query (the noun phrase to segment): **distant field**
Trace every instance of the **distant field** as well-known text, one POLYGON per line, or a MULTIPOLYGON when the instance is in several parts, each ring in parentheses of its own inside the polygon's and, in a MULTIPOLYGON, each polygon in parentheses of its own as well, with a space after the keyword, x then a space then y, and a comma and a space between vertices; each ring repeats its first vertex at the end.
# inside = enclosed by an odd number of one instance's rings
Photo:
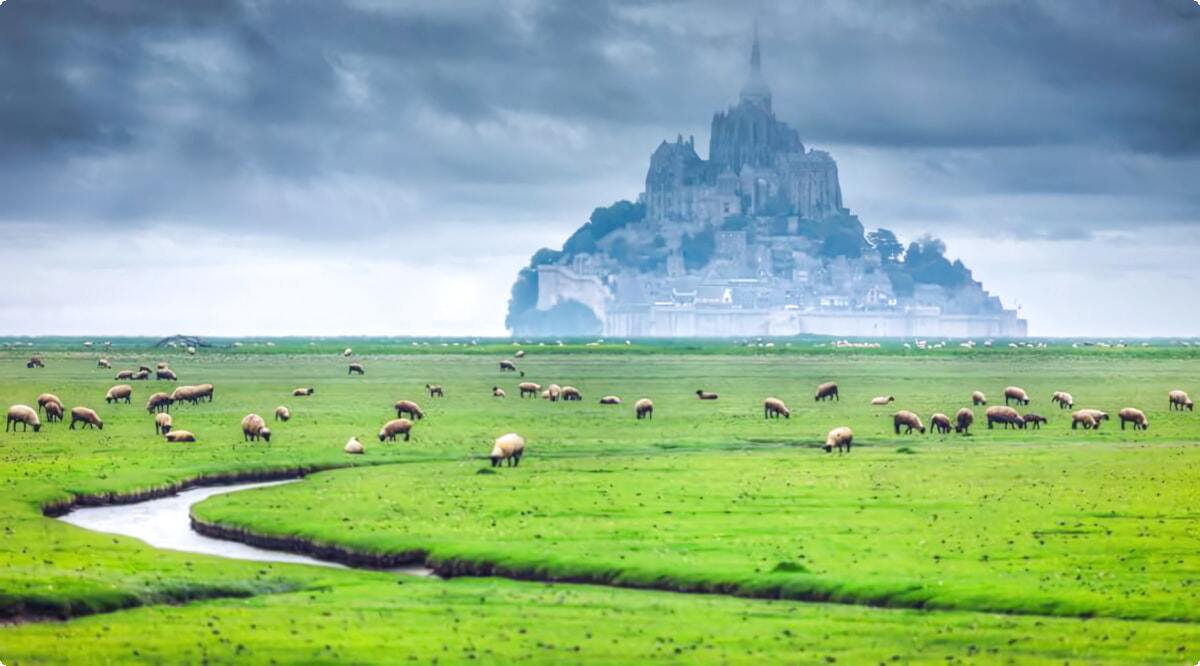
POLYGON ((640 659, 678 653, 684 658, 885 660, 984 657, 1194 664, 1200 651, 1197 635, 1199 416, 1167 410, 1166 391, 1178 387, 1200 395, 1200 350, 1180 346, 1060 349, 854 350, 736 347, 728 343, 652 347, 525 346, 524 380, 577 386, 586 396, 581 404, 516 398, 519 378, 495 365, 516 350, 510 343, 404 349, 393 341, 327 341, 198 350, 109 349, 113 370, 97 369, 100 349, 80 350, 76 339, 45 353, 46 369, 25 369, 26 350, 0 351, 0 405, 33 404, 44 390, 101 412, 104 431, 73 431, 52 423, 39 432, 0 435, 0 616, 68 615, 176 600, 243 597, 129 611, 66 623, 0 629, 0 661, 75 659, 83 653, 49 636, 88 636, 86 648, 109 659, 367 660, 382 640, 399 641, 421 658, 640 659), (146 490, 206 473, 351 465, 359 469, 318 474, 299 484, 214 498, 197 507, 200 518, 264 533, 303 537, 374 552, 420 550, 456 570, 926 609, 904 610, 473 579, 449 582, 398 580, 384 574, 238 562, 151 549, 131 539, 94 534, 42 517, 39 507, 70 495, 146 490), (1024 387, 1050 422, 1042 431, 988 431, 980 421, 970 436, 893 435, 890 416, 896 409, 953 414, 979 388, 995 402, 1009 383, 1024 387), (197 444, 168 445, 155 436, 143 405, 150 392, 174 385, 136 382, 133 404, 106 405, 102 398, 117 369, 169 360, 183 383, 213 383, 215 402, 173 408, 176 426, 197 433, 197 444), (1148 432, 1121 431, 1114 421, 1097 432, 1070 431, 1068 415, 1047 403, 1054 390, 1071 390, 1079 407, 1145 409, 1152 425, 1148 432), (374 436, 399 398, 414 398, 428 411, 409 443, 379 443, 374 436), (492 439, 511 430, 525 435, 530 450, 519 468, 481 474, 492 439), (268 418, 279 403, 295 412, 267 445, 243 443, 238 421, 251 410, 268 418), (857 446, 849 456, 825 455, 816 446, 838 424, 854 427, 857 446), (765 421, 760 404, 769 395, 788 401, 791 419, 765 421), (841 402, 813 403, 813 387, 829 379, 841 384, 841 402), (654 420, 635 421, 631 403, 646 395, 656 402, 654 420), (352 434, 367 444, 367 455, 349 458, 340 449, 352 434), (345 346, 367 367, 365 377, 346 375, 345 346), (415 628, 401 640, 376 626, 382 621, 415 628), (150 622, 176 629, 139 640, 139 628, 150 622), (423 396, 426 382, 445 385, 444 400, 423 396), (700 388, 721 393, 715 404, 695 400, 700 388), (875 395, 897 396, 887 408, 867 405, 875 395), (597 404, 605 393, 624 397, 621 407, 597 404), (301 385, 317 389, 310 398, 289 395, 301 385), (494 384, 510 392, 504 400, 489 397, 494 384), (1032 614, 1001 618, 978 610, 1032 614), (514 629, 513 613, 531 618, 514 629))

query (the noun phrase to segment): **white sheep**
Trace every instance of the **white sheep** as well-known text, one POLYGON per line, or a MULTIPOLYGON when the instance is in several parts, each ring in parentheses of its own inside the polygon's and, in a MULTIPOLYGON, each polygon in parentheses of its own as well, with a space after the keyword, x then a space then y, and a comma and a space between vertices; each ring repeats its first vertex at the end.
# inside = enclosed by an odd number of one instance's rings
POLYGON ((72 419, 69 428, 74 431, 76 422, 83 422, 87 428, 103 429, 103 422, 99 416, 95 411, 85 407, 73 407, 71 411, 72 419))
POLYGON ((1173 390, 1169 392, 1169 408, 1172 410, 1177 410, 1181 411, 1185 408, 1190 411, 1194 411, 1194 403, 1189 397, 1187 393, 1181 390, 1173 390))
POLYGON ((635 415, 638 420, 645 418, 652 418, 654 407, 653 402, 648 398, 641 398, 635 404, 635 415))
POLYGON ((987 401, 984 393, 980 391, 974 391, 972 394, 972 404, 977 406, 982 405, 986 405, 987 401))
POLYGON ((500 466, 503 460, 508 460, 509 466, 515 467, 519 465, 525 446, 525 439, 516 433, 509 433, 496 439, 490 456, 493 467, 500 466))
POLYGON ((277 407, 274 413, 274 417, 276 421, 281 421, 286 422, 291 418, 291 414, 289 408, 281 405, 277 407))
POLYGON ((1029 404, 1030 400, 1026 392, 1021 388, 1013 386, 1005 387, 1004 393, 1006 406, 1010 403, 1010 400, 1015 400, 1019 406, 1026 406, 1029 404))
POLYGON ((158 392, 151 395, 148 400, 146 407, 148 413, 161 412, 169 412, 170 408, 174 401, 169 393, 162 392, 158 392))
POLYGON ((790 419, 790 412, 784 402, 778 398, 770 397, 764 400, 764 418, 777 418, 780 416, 790 419))
POLYGON ((357 437, 351 437, 345 445, 344 450, 347 454, 363 454, 365 450, 363 444, 359 441, 357 437))
POLYGON ((1061 409, 1072 408, 1074 403, 1073 396, 1069 393, 1060 391, 1056 391, 1051 398, 1051 402, 1059 404, 1061 409))
POLYGON ((1118 413, 1121 429, 1124 430, 1127 422, 1133 423, 1133 430, 1148 430, 1148 422, 1145 413, 1135 408, 1121 408, 1118 413))
POLYGON ((495 397, 504 398, 506 395, 505 391, 502 388, 494 386, 492 390, 492 396, 495 397))
POLYGON ((394 441, 397 434, 404 434, 404 441, 409 441, 413 422, 408 419, 401 418, 388 421, 383 427, 379 433, 378 437, 381 442, 387 440, 394 441))
POLYGON ((353 354, 353 350, 350 348, 346 348, 343 353, 343 356, 348 358, 349 357, 353 354))
POLYGON ((1006 430, 1010 426, 1020 429, 1025 429, 1025 423, 1023 417, 1014 409, 1006 405, 995 405, 988 407, 985 413, 988 429, 993 429, 995 422, 1003 423, 1006 430))
POLYGON ((170 432, 172 427, 172 416, 167 413, 157 413, 154 418, 156 434, 160 434, 164 435, 170 432))
POLYGON ((264 441, 269 443, 271 434, 270 430, 267 426, 265 420, 257 414, 251 413, 244 417, 241 423, 244 435, 246 441, 255 441, 261 437, 264 441))
POLYGON ((894 396, 880 396, 872 399, 870 405, 876 406, 887 405, 895 400, 894 396))
POLYGON ((604 405, 617 405, 622 404, 621 398, 617 396, 610 396, 612 395, 602 397, 599 402, 604 405))
POLYGON ((63 404, 61 399, 53 393, 42 393, 37 400, 39 410, 43 410, 48 403, 57 403, 61 406, 63 404))
POLYGON ((426 415, 415 402, 410 400, 399 400, 394 406, 397 413, 397 418, 407 414, 414 420, 421 420, 426 415))
POLYGON ((105 398, 106 402, 110 404, 124 400, 128 405, 131 401, 132 389, 130 385, 122 385, 112 386, 107 392, 105 398))
POLYGON ((24 425, 24 432, 32 427, 35 433, 40 431, 41 423, 36 410, 26 405, 12 405, 7 412, 6 429, 6 433, 11 425, 13 432, 16 430, 15 424, 20 423, 24 425))
POLYGON ((851 428, 843 426, 835 428, 829 431, 826 442, 823 448, 828 453, 836 447, 840 455, 843 451, 843 447, 846 454, 850 451, 853 438, 853 433, 851 428))
POLYGON ((167 442, 195 442, 196 438, 194 434, 188 431, 182 430, 172 430, 166 434, 165 437, 167 442))
POLYGON ((62 404, 58 402, 48 402, 44 407, 44 409, 48 422, 62 421, 64 417, 64 408, 62 404))
POLYGON ((901 427, 906 427, 906 433, 911 433, 915 428, 921 433, 925 433, 925 428, 919 416, 909 411, 902 410, 895 413, 893 418, 895 434, 899 435, 901 427))

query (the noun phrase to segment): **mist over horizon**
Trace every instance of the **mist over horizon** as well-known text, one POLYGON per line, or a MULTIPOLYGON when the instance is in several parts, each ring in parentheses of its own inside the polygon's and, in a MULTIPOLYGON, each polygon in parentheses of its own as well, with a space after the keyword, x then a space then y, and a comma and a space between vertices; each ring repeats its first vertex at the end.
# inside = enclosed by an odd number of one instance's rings
POLYGON ((638 198, 654 147, 681 134, 706 147, 711 117, 737 99, 756 18, 776 115, 836 160, 846 205, 867 229, 893 229, 905 244, 931 233, 993 294, 1028 320, 1030 337, 1190 337, 1200 330, 1200 309, 1190 308, 1200 273, 1200 6, 1192 0, 1053 2, 762 2, 759 10, 715 1, 638 0, 594 4, 545 1, 433 2, 218 0, 100 2, 91 0, 8 0, 0 5, 0 82, 13 94, 0 97, 0 285, 0 336, 465 336, 502 337, 510 287, 535 250, 560 247, 596 207, 638 198))

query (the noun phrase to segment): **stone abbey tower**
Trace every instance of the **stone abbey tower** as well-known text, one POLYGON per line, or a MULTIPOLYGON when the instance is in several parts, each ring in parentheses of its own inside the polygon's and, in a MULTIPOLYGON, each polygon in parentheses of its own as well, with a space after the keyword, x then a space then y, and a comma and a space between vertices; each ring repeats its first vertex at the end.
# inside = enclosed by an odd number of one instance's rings
POLYGON ((776 119, 772 107, 772 94, 761 72, 761 53, 756 33, 751 53, 749 76, 740 93, 738 104, 713 115, 707 160, 702 160, 695 151, 693 140, 677 139, 675 143, 662 142, 653 154, 646 180, 645 200, 648 221, 720 221, 732 214, 756 215, 764 212, 772 198, 781 199, 798 217, 818 221, 843 212, 836 161, 826 152, 806 149, 796 130, 776 119))

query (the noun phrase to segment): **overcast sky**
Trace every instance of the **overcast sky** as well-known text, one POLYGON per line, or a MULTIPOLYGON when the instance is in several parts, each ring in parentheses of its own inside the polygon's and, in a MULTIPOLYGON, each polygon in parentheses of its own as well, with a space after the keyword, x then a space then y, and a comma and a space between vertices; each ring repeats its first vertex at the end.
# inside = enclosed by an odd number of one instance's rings
POLYGON ((594 208, 641 193, 650 154, 661 139, 693 135, 704 158, 712 114, 734 102, 745 75, 755 17, 777 115, 796 128, 807 146, 830 151, 838 162, 846 205, 870 228, 891 228, 906 242, 932 232, 1008 307, 1019 306, 1032 335, 1200 335, 1200 5, 1194 0, 762 0, 758 3, 670 0, 577 1, 573 0, 6 0, 0 11, 0 334, 415 335, 501 335, 510 285, 535 249, 559 246, 594 208))

